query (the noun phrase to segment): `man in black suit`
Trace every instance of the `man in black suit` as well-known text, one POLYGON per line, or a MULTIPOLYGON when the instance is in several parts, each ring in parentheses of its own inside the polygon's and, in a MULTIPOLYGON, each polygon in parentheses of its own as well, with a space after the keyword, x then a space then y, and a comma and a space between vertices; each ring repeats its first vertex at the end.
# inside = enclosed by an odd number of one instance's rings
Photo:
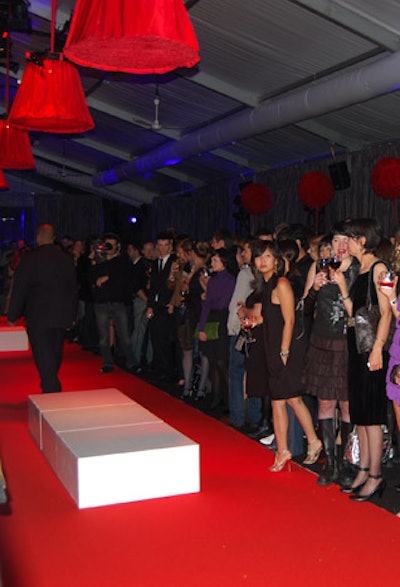
POLYGON ((54 244, 55 238, 54 227, 47 223, 38 227, 36 237, 38 248, 24 255, 14 275, 7 315, 10 324, 14 324, 19 317, 24 316, 26 320, 27 331, 35 363, 40 376, 42 389, 45 393, 61 391, 61 384, 58 378, 58 372, 61 365, 65 331, 73 325, 76 311, 77 293, 76 273, 73 258, 54 244))
POLYGON ((166 231, 157 235, 156 247, 158 258, 153 263, 151 272, 147 316, 150 320, 150 334, 154 352, 153 364, 157 372, 157 379, 161 380, 172 381, 177 367, 175 355, 177 340, 174 313, 174 307, 171 301, 173 291, 168 285, 172 265, 176 260, 176 256, 173 252, 173 240, 166 231))

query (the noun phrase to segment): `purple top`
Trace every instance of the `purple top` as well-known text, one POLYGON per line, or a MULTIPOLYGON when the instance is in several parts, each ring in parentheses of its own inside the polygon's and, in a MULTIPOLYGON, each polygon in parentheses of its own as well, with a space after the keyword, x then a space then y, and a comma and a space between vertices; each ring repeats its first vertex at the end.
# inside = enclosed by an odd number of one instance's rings
MULTIPOLYGON (((395 401, 400 407, 400 386, 395 384, 391 380, 391 375, 393 370, 395 366, 400 365, 400 318, 398 318, 396 322, 396 328, 390 348, 389 352, 390 358, 387 372, 386 377, 386 389, 388 399, 395 401)), ((400 304, 398 300, 397 306, 397 310, 400 311, 400 304)))
POLYGON ((210 311, 215 310, 220 310, 228 308, 235 286, 236 278, 225 270, 218 272, 208 280, 206 298, 202 303, 202 309, 199 322, 199 331, 203 331, 209 315, 210 311))

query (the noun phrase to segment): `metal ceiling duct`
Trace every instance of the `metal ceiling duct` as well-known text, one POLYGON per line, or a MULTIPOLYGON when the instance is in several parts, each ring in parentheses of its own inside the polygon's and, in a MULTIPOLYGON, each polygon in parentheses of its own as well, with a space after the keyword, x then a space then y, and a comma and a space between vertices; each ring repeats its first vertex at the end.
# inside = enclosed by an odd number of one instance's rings
POLYGON ((185 136, 181 140, 169 143, 142 156, 94 176, 93 181, 94 186, 103 186, 115 184, 138 175, 180 162, 203 152, 212 150, 227 144, 315 117, 374 98, 380 95, 394 91, 400 87, 400 51, 366 65, 321 81, 317 81, 291 92, 264 102, 253 109, 249 109, 185 136))

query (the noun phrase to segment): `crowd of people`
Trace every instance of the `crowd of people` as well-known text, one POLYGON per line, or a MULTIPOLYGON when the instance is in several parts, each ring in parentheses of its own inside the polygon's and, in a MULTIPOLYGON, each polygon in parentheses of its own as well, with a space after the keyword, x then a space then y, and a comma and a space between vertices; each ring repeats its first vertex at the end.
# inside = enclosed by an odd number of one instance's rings
MULTIPOLYGON (((147 377, 156 383, 175 385, 182 400, 196 403, 211 412, 219 409, 231 426, 257 440, 275 447, 275 461, 270 470, 275 473, 290 467, 292 458, 305 452, 303 463, 311 466, 323 457, 317 485, 339 484, 352 500, 360 502, 382 495, 387 485, 381 470, 385 434, 389 441, 392 459, 400 463, 400 331, 395 329, 400 313, 397 290, 400 267, 400 231, 390 238, 384 238, 375 219, 366 218, 337 222, 326 235, 312 235, 302 224, 282 224, 271 230, 262 230, 245 238, 235 238, 226 230, 216 231, 210 241, 194 241, 189 235, 170 230, 158 234, 155 243, 123 242, 112 232, 86 242, 63 238, 58 246, 72 257, 76 273, 78 299, 75 325, 67 332, 70 339, 102 356, 102 373, 111 373, 116 363, 135 375, 147 377), (376 317, 369 346, 360 347, 360 318, 365 307, 376 317), (352 462, 346 448, 356 435, 360 457, 352 462)), ((3 314, 14 297, 7 295, 21 259, 30 248, 21 241, 17 247, 4 249, 1 259, 3 314)))

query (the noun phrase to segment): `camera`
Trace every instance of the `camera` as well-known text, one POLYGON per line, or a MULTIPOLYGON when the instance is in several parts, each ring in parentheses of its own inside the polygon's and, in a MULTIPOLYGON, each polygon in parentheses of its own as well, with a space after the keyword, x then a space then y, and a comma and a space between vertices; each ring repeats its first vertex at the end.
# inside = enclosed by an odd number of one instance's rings
POLYGON ((95 243, 95 259, 98 264, 107 260, 107 252, 111 250, 112 250, 113 246, 111 243, 102 241, 103 240, 97 240, 95 243))

